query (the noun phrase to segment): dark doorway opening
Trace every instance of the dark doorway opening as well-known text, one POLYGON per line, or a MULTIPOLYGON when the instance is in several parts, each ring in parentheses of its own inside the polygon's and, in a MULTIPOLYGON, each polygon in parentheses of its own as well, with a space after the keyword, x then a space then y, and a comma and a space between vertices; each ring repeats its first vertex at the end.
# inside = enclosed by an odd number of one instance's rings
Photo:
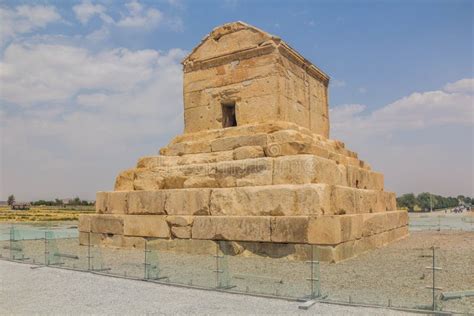
POLYGON ((222 124, 223 128, 232 127, 237 126, 236 114, 235 109, 235 101, 228 101, 226 102, 222 102, 222 124))

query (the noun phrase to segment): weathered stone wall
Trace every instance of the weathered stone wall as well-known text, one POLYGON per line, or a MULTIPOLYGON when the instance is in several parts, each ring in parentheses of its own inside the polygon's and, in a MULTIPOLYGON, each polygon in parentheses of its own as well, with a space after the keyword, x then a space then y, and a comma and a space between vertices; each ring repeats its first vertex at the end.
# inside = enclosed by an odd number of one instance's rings
POLYGON ((325 137, 329 137, 328 103, 327 96, 327 81, 308 70, 307 65, 292 54, 287 46, 282 46, 279 41, 262 32, 249 28, 236 27, 226 30, 216 29, 191 55, 184 67, 184 90, 185 132, 190 133, 205 130, 222 128, 222 111, 221 107, 223 102, 234 101, 236 105, 236 116, 238 125, 270 121, 283 121, 295 123, 325 137))

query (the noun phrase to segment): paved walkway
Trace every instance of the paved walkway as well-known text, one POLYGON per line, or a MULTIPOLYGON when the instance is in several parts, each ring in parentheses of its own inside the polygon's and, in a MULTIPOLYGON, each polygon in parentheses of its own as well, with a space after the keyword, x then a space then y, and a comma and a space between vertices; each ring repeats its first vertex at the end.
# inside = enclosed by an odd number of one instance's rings
POLYGON ((73 315, 81 314, 134 315, 140 314, 175 315, 203 314, 208 315, 240 315, 245 314, 288 315, 292 314, 301 315, 407 315, 404 313, 381 309, 361 308, 322 304, 313 305, 308 311, 298 310, 299 303, 282 300, 263 298, 162 285, 139 281, 109 277, 74 271, 44 267, 32 269, 30 265, 4 261, 0 260, 0 315, 52 314, 73 315))

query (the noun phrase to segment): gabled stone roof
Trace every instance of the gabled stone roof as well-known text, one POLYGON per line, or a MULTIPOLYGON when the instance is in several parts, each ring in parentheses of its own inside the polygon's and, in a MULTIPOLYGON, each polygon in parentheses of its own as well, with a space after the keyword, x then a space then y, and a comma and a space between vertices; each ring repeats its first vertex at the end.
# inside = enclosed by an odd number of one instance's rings
POLYGON ((206 61, 249 50, 270 45, 279 50, 281 54, 290 59, 301 67, 305 69, 311 74, 321 79, 327 84, 329 81, 329 76, 322 71, 285 42, 279 37, 268 33, 256 27, 241 21, 237 21, 221 25, 215 28, 201 40, 200 44, 195 47, 183 60, 182 63, 185 67, 196 62, 206 61), (242 41, 232 43, 232 47, 229 47, 228 43, 220 43, 220 39, 224 36, 231 33, 239 32, 242 31, 248 31, 243 36, 242 41))

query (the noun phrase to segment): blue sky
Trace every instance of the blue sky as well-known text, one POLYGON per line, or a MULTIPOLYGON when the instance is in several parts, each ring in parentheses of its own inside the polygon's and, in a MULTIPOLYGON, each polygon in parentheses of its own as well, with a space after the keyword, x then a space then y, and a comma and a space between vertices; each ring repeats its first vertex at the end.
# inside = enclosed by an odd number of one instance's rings
POLYGON ((376 169, 385 174, 387 188, 398 193, 429 191, 441 194, 473 194, 473 1, 281 1, 127 1, 84 1, 0 1, 1 50, 0 79, 2 166, 0 200, 12 192, 21 199, 65 197, 76 195, 92 199, 96 190, 110 190, 118 170, 132 167, 139 156, 154 154, 174 136, 182 132, 181 58, 217 25, 239 19, 279 36, 330 75, 331 136, 343 141, 376 169))

